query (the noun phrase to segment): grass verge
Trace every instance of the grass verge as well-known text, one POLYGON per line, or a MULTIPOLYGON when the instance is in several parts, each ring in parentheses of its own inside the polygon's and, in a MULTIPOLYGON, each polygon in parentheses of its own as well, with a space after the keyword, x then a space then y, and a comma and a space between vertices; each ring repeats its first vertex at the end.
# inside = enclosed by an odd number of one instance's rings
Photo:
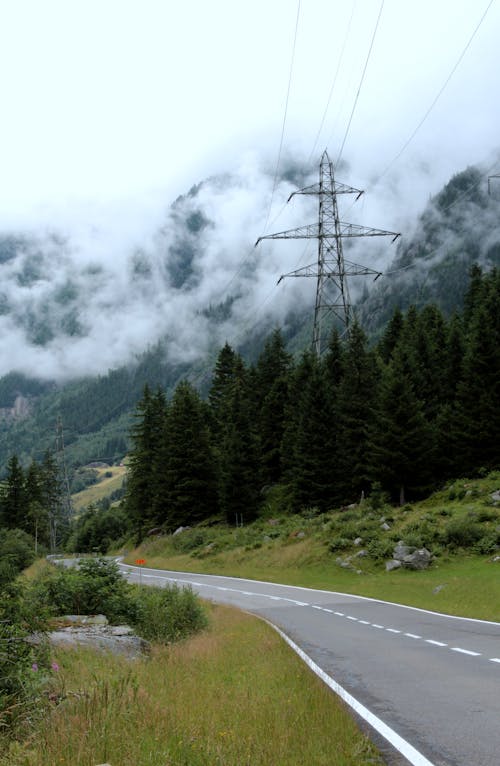
POLYGON ((23 745, 11 745, 9 752, 0 756, 1 766, 46 766, 50 764, 90 766, 99 763, 127 766, 266 766, 301 766, 305 764, 345 766, 367 766, 383 762, 372 744, 358 728, 342 704, 302 663, 271 628, 258 619, 227 607, 211 606, 211 629, 181 643, 168 647, 155 647, 151 659, 134 662, 82 650, 58 652, 60 679, 56 705, 38 731, 23 745))

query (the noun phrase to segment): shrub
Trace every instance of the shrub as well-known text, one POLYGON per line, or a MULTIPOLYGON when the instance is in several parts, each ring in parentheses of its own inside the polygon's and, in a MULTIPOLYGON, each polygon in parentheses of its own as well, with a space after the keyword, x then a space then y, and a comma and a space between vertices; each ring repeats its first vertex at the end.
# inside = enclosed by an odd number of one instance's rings
POLYGON ((329 546, 329 552, 335 552, 340 550, 344 550, 352 545, 352 540, 343 537, 339 537, 334 539, 330 541, 329 546))
POLYGON ((172 537, 172 543, 175 550, 182 553, 187 553, 208 543, 208 533, 202 529, 193 529, 189 530, 186 530, 172 537))
POLYGON ((489 532, 489 533, 480 538, 473 546, 473 551, 481 555, 489 555, 495 553, 499 548, 500 538, 500 534, 495 532, 489 532))
POLYGON ((480 525, 471 519, 465 518, 458 518, 450 521, 443 530, 441 537, 442 543, 450 549, 461 547, 466 548, 472 547, 476 543, 483 537, 483 531, 480 525))
POLYGON ((374 539, 367 544, 366 549, 371 558, 377 561, 392 558, 392 556, 394 545, 390 540, 380 539, 374 539))
POLYGON ((148 640, 164 643, 170 643, 184 638, 206 627, 208 623, 207 616, 199 600, 190 587, 180 588, 176 584, 162 588, 155 587, 135 586, 134 592, 137 607, 133 624, 141 635, 148 640))
POLYGON ((55 615, 72 614, 91 614, 104 613, 111 623, 134 618, 136 605, 131 596, 130 587, 122 577, 116 563, 102 558, 97 559, 82 559, 77 567, 67 568, 59 566, 53 571, 43 575, 34 586, 40 602, 51 608, 55 615))

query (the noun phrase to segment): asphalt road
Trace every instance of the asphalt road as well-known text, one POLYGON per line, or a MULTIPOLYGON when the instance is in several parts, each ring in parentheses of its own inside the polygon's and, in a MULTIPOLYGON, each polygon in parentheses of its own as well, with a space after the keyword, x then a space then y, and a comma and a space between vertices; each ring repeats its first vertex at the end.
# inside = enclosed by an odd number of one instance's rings
POLYGON ((326 675, 325 679, 370 726, 369 733, 391 764, 413 764, 419 766, 500 766, 500 624, 447 616, 399 605, 338 593, 225 577, 173 572, 121 565, 130 580, 159 585, 174 582, 191 585, 203 598, 235 606, 260 615, 282 630, 310 659, 326 675))

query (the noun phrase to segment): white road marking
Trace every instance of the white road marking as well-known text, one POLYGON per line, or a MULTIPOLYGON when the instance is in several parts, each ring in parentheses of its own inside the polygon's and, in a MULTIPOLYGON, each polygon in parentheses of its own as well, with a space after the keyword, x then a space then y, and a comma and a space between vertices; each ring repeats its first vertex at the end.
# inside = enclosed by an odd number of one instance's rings
POLYGON ((453 651, 472 656, 480 656, 480 653, 464 649, 457 647, 451 647, 451 651, 453 651))
MULTIPOLYGON (((340 617, 345 617, 350 620, 395 634, 401 634, 403 631, 393 628, 389 628, 337 611, 315 604, 300 601, 295 599, 233 588, 222 586, 217 586, 210 583, 199 582, 186 579, 166 576, 160 572, 156 575, 144 574, 141 569, 142 578, 165 580, 170 582, 187 584, 191 586, 210 588, 221 591, 237 593, 248 596, 265 598, 276 601, 285 601, 298 606, 309 607, 340 617)), ((418 640, 422 640, 431 645, 439 647, 447 647, 447 643, 431 639, 424 639, 416 634, 405 632, 403 636, 418 640)), ((482 653, 455 647, 449 647, 453 651, 475 657, 481 657, 482 653)), ((376 601, 380 603, 391 603, 363 597, 355 597, 368 601, 376 601)), ((125 574, 132 574, 131 570, 139 569, 130 565, 121 565, 131 567, 125 574)), ((490 661, 500 664, 500 658, 490 658, 490 661)), ((488 624, 498 624, 486 621, 476 620, 469 620, 475 622, 482 622, 488 624)), ((302 590, 313 592, 315 590, 298 586, 302 590)), ((416 609, 416 611, 428 612, 426 610, 416 609)), ((245 580, 249 582, 262 582, 260 581, 253 581, 245 580)), ((393 606, 403 606, 394 603, 393 606)), ((427 612, 434 615, 439 613, 427 612)), ((450 615, 438 615, 447 617, 450 615)), ((270 585, 264 582, 262 584, 270 585)))
POLYGON ((434 766, 429 760, 362 704, 350 694, 337 682, 317 665, 309 656, 282 631, 271 623, 269 623, 281 636, 285 641, 311 669, 318 677, 322 680, 347 704, 405 757, 412 766, 434 766))

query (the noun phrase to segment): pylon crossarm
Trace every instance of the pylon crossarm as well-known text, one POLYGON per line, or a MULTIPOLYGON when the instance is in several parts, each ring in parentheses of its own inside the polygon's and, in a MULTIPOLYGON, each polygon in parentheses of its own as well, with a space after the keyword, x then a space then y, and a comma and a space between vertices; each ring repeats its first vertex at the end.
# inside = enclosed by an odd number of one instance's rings
POLYGON ((318 264, 314 263, 291 272, 281 275, 277 283, 278 285, 284 278, 293 277, 317 277, 317 265, 318 264))
POLYGON ((377 278, 383 274, 378 270, 363 266, 349 261, 344 258, 344 263, 345 273, 350 276, 368 276, 372 275, 377 278))
POLYGON ((377 229, 343 222, 339 222, 340 236, 348 238, 356 237, 375 236, 391 236, 394 242, 401 234, 395 232, 377 229))
MULTIPOLYGON (((287 201, 288 202, 296 195, 332 195, 332 189, 321 185, 317 183, 299 190, 297 190, 291 193, 287 201)), ((358 200, 365 191, 340 183, 336 182, 334 184, 334 193, 339 194, 347 194, 349 193, 356 194, 358 200)))
POLYGON ((289 230, 269 235, 265 235, 258 238, 255 244, 256 248, 262 240, 273 239, 290 239, 313 238, 317 239, 320 235, 319 230, 319 223, 308 225, 294 229, 289 230))

